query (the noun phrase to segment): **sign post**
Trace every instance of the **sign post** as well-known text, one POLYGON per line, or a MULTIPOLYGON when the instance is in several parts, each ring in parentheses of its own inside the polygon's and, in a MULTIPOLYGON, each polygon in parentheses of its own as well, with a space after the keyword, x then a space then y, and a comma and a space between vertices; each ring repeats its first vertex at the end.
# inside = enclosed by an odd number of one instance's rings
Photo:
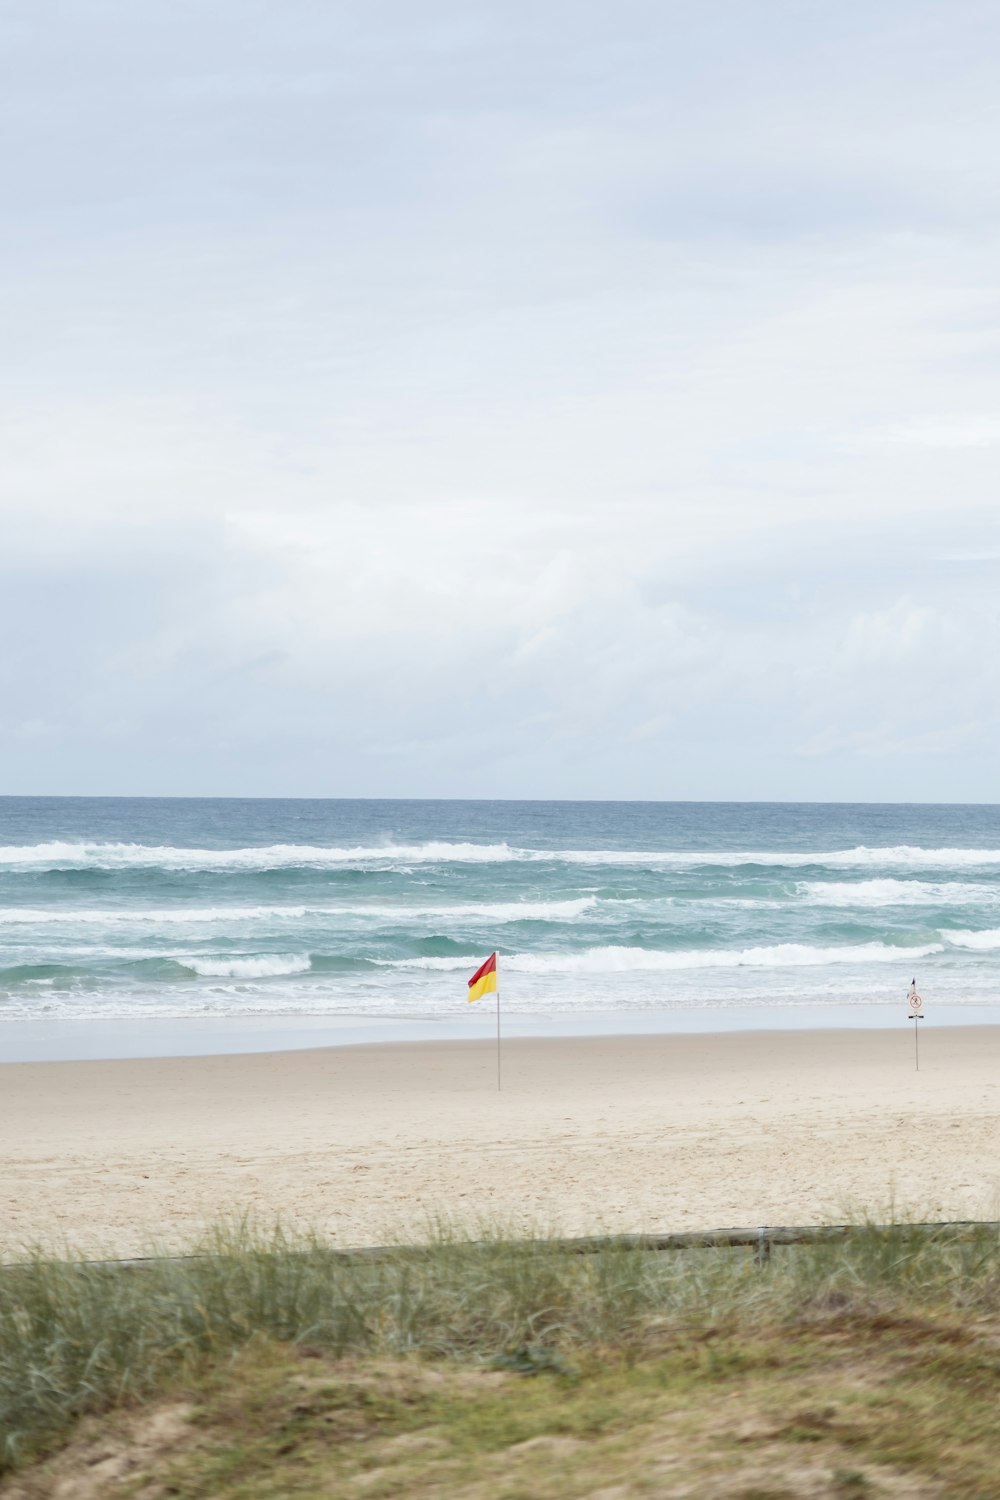
POLYGON ((911 986, 907 996, 909 1011, 909 1017, 914 1023, 915 1071, 919 1071, 919 1055, 918 1032, 919 1023, 923 1018, 923 1001, 916 989, 915 977, 911 982, 911 986))

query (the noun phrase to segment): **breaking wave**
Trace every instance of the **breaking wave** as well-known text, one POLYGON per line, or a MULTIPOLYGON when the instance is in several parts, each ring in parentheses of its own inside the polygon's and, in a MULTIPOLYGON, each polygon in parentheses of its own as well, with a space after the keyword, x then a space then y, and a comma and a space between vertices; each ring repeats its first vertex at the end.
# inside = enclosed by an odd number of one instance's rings
POLYGON ((120 870, 130 868, 220 872, 257 871, 445 863, 499 864, 520 861, 594 866, 690 869, 753 866, 766 868, 837 867, 853 868, 882 867, 929 869, 1000 866, 1000 849, 926 848, 917 846, 867 847, 828 851, 692 851, 545 849, 516 848, 505 843, 484 844, 437 841, 414 844, 361 845, 348 847, 283 844, 225 849, 190 848, 122 843, 52 841, 33 845, 0 845, 0 867, 41 870, 120 870))
POLYGON ((589 896, 560 901, 537 901, 487 902, 445 906, 369 904, 341 905, 327 904, 235 906, 112 909, 56 908, 0 908, 0 925, 19 926, 47 925, 144 926, 223 924, 277 920, 300 920, 310 917, 354 917, 401 924, 412 918, 446 923, 454 921, 482 921, 506 923, 525 921, 571 921, 597 905, 597 897, 589 896))
POLYGON ((1000 949, 1000 928, 979 931, 965 930, 948 931, 945 935, 949 944, 962 948, 979 951, 989 951, 1000 949))
MULTIPOLYGON (((750 967, 770 968, 823 966, 833 964, 858 964, 911 961, 944 951, 940 941, 911 947, 873 942, 851 946, 823 948, 791 943, 732 950, 693 950, 669 952, 622 946, 595 947, 578 953, 554 954, 501 954, 500 965, 517 972, 537 974, 582 974, 750 967)), ((476 967, 483 959, 471 955, 440 957, 425 956, 401 959, 374 959, 375 964, 393 968, 450 971, 476 967)))
POLYGON ((435 842, 413 845, 382 845, 347 847, 286 844, 226 849, 189 848, 121 843, 82 843, 54 842, 25 846, 0 846, 0 866, 58 870, 148 868, 199 871, 262 871, 291 868, 314 869, 372 863, 468 862, 487 863, 517 859, 528 852, 512 850, 507 844, 487 845, 435 842))
POLYGON ((308 954, 296 955, 263 955, 235 958, 179 957, 174 960, 178 965, 204 977, 248 979, 300 974, 308 971, 311 967, 311 960, 308 954))
POLYGON ((878 879, 838 882, 802 882, 797 885, 797 893, 806 904, 836 907, 862 908, 919 905, 933 906, 976 903, 997 904, 1000 899, 1000 892, 994 887, 963 882, 928 882, 917 879, 907 880, 884 878, 878 879))

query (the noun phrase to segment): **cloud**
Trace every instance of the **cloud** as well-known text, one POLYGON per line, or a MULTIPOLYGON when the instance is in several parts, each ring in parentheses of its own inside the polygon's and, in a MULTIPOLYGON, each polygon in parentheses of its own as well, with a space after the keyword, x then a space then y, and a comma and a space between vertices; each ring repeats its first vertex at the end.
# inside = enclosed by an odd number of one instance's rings
POLYGON ((6 365, 0 376, 0 613, 11 650, 1 668, 10 789, 659 796, 992 795, 999 622, 989 558, 996 556, 998 121, 989 52, 1000 26, 992 7, 878 4, 817 14, 799 6, 579 5, 306 5, 201 8, 75 0, 53 25, 26 3, 4 9, 7 72, 0 108, 20 148, 4 158, 6 365))
POLYGON ((990 415, 969 415, 959 417, 917 420, 889 430, 886 435, 889 441, 925 447, 952 449, 995 447, 1000 443, 1000 418, 990 415))

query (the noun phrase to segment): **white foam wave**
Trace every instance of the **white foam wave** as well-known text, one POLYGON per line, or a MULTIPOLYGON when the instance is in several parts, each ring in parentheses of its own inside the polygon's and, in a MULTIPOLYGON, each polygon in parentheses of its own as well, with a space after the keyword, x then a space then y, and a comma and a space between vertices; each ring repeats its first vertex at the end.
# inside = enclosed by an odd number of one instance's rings
POLYGON ((93 925, 100 926, 133 925, 156 927, 167 925, 192 925, 221 922, 260 921, 283 917, 300 919, 308 914, 309 908, 302 906, 258 906, 248 907, 93 909, 57 907, 43 909, 21 908, 0 908, 0 925, 23 926, 48 925, 93 925))
POLYGON ((436 841, 413 845, 333 846, 289 845, 223 849, 184 848, 126 843, 52 842, 27 846, 0 846, 0 866, 33 869, 102 869, 153 868, 213 871, 263 871, 284 868, 332 868, 359 865, 407 865, 436 862, 489 864, 516 861, 548 862, 595 866, 679 868, 759 866, 770 867, 903 867, 935 869, 954 867, 989 867, 1000 865, 1000 849, 923 848, 914 846, 866 847, 829 851, 772 851, 545 850, 518 848, 507 845, 436 841))
MULTIPOLYGON (((595 947, 577 953, 501 955, 501 966, 516 972, 557 975, 752 967, 759 968, 812 967, 839 964, 898 963, 907 967, 911 961, 945 951, 939 942, 911 947, 898 947, 877 942, 851 946, 822 948, 792 943, 732 950, 690 950, 664 951, 618 946, 595 947)), ((475 968, 482 960, 471 954, 467 957, 418 957, 396 960, 375 960, 379 965, 395 968, 451 971, 475 968)))
POLYGON ((948 943, 961 948, 979 951, 989 951, 1000 949, 1000 928, 979 931, 969 930, 957 930, 944 933, 948 943))
POLYGON ((92 869, 154 868, 215 871, 243 870, 263 871, 281 868, 323 868, 370 863, 405 864, 448 861, 485 863, 500 862, 520 857, 525 851, 514 851, 505 844, 485 845, 436 841, 418 845, 338 846, 281 845, 224 849, 184 848, 169 846, 149 846, 131 843, 71 843, 54 841, 30 846, 0 846, 0 865, 39 869, 92 869))
MULTIPOLYGON (((775 868, 828 867, 865 868, 882 866, 925 869, 945 869, 951 867, 990 867, 1000 864, 1000 849, 927 848, 903 845, 880 847, 857 846, 846 850, 817 851, 760 850, 756 851, 592 851, 578 850, 554 851, 550 854, 530 850, 530 858, 546 858, 578 864, 639 865, 689 869, 706 867, 734 868, 748 865, 775 868)), ((527 851, 514 851, 519 855, 527 851)))
POLYGON ((595 895, 559 901, 519 901, 503 903, 469 903, 461 905, 438 907, 433 906, 413 907, 403 905, 383 906, 360 906, 338 909, 346 914, 404 923, 411 918, 440 922, 461 921, 485 921, 506 923, 531 920, 542 921, 571 921, 598 905, 598 899, 595 895))
POLYGON ((19 954, 19 962, 56 962, 62 964, 83 960, 101 962, 122 960, 132 962, 155 960, 171 962, 198 975, 221 977, 264 977, 305 973, 311 969, 311 960, 308 954, 284 955, 257 955, 241 957, 217 957, 210 955, 189 955, 176 950, 138 947, 87 946, 73 945, 44 956, 19 954))
POLYGON ((1000 899, 1000 892, 996 887, 965 882, 932 882, 884 878, 878 879, 838 882, 799 882, 796 893, 803 898, 803 904, 839 907, 874 907, 920 905, 935 906, 953 904, 996 904, 1000 899))
POLYGON ((455 921, 513 922, 522 921, 570 921, 597 905, 597 897, 589 896, 561 901, 519 901, 504 903, 471 903, 449 906, 374 905, 319 905, 227 906, 192 908, 83 909, 70 907, 36 908, 0 908, 0 925, 16 926, 57 925, 140 926, 155 928, 168 925, 232 924, 281 920, 300 920, 313 917, 360 918, 404 924, 411 919, 447 923, 455 921))
POLYGON ((300 974, 310 970, 311 962, 308 954, 296 955, 262 955, 241 958, 179 957, 175 959, 177 963, 201 976, 212 977, 246 979, 300 974))

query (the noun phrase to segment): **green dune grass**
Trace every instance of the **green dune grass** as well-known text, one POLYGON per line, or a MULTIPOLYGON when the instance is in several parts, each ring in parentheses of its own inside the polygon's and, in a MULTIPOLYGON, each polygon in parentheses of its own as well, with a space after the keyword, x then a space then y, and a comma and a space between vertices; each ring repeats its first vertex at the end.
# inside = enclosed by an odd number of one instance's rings
POLYGON ((743 1251, 639 1252, 611 1243, 592 1255, 569 1255, 543 1240, 523 1244, 493 1233, 474 1242, 440 1230, 424 1250, 403 1250, 373 1262, 342 1260, 321 1243, 240 1229, 216 1233, 197 1258, 128 1270, 31 1257, 0 1275, 0 1426, 6 1495, 84 1500, 103 1496, 274 1497, 342 1494, 545 1497, 701 1494, 752 1497, 879 1495, 995 1497, 999 1493, 1000 1243, 995 1230, 923 1232, 902 1223, 884 1231, 862 1226, 843 1243, 778 1249, 763 1270, 743 1251))

